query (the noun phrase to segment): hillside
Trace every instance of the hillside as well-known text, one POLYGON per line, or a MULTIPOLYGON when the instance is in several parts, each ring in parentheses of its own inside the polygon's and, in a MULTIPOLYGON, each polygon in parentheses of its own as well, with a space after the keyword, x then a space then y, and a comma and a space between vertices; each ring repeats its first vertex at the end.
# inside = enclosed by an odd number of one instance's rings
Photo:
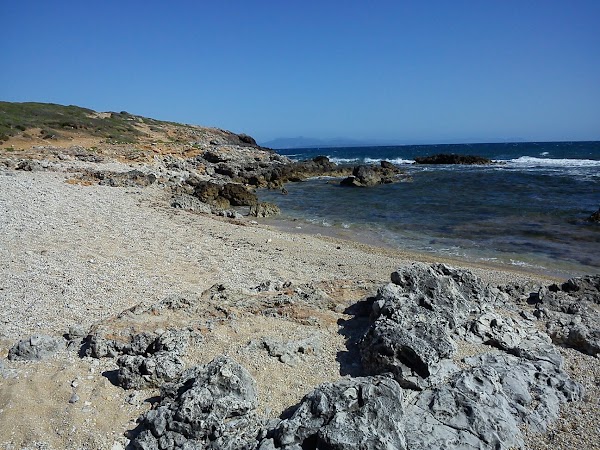
POLYGON ((6 151, 24 151, 29 154, 46 146, 59 147, 79 146, 91 149, 100 154, 120 154, 127 159, 144 159, 155 153, 164 154, 178 154, 188 157, 193 156, 209 145, 221 145, 256 146, 254 139, 249 136, 219 129, 158 120, 124 112, 97 112, 86 108, 46 103, 22 103, 0 102, 0 148, 6 151))

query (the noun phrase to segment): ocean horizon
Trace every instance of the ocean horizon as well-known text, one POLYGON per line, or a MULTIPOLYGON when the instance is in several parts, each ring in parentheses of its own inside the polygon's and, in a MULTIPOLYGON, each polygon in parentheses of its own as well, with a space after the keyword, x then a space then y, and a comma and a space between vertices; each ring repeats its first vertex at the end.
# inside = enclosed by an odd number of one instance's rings
POLYGON ((572 142, 530 142, 475 144, 449 144, 289 149, 277 152, 296 160, 312 159, 317 156, 326 156, 335 163, 344 165, 377 164, 383 160, 393 163, 410 175, 411 181, 366 188, 340 187, 337 179, 317 178, 286 185, 288 196, 277 191, 259 190, 259 199, 279 204, 283 215, 269 221, 273 225, 305 232, 320 233, 364 241, 397 249, 516 267, 557 276, 574 276, 600 271, 600 224, 587 222, 588 217, 600 208, 600 141, 572 142), (481 166, 459 165, 414 165, 415 157, 438 154, 447 153, 482 156, 492 160, 493 164, 481 166))

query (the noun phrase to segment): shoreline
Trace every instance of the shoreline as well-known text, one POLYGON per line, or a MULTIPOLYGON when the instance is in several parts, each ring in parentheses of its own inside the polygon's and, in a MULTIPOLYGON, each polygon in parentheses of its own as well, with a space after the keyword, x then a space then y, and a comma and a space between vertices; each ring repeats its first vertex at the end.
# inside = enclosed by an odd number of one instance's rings
MULTIPOLYGON (((3 231, 0 241, 0 275, 4 281, 0 290, 0 356, 3 361, 15 340, 38 332, 60 337, 76 324, 86 329, 114 324, 132 317, 127 310, 140 304, 145 309, 172 295, 203 295, 216 285, 221 285, 224 293, 212 300, 201 297, 201 316, 186 317, 185 325, 201 332, 202 340, 186 357, 187 365, 205 364, 221 353, 230 355, 246 367, 259 386, 260 412, 280 415, 320 383, 339 380, 356 368, 348 347, 355 318, 348 309, 390 281, 391 272, 416 262, 443 262, 470 270, 489 284, 524 283, 548 284, 559 279, 513 270, 391 249, 329 236, 284 232, 262 221, 228 219, 175 209, 169 205, 169 195, 159 186, 127 187, 69 184, 68 172, 0 172, 0 225, 3 231), (323 291, 330 300, 326 308, 305 306, 300 302, 286 306, 285 314, 272 317, 253 312, 262 299, 279 293, 277 286, 288 283, 299 292, 323 291), (264 336, 281 341, 305 339, 316 335, 320 344, 316 352, 307 354, 299 365, 289 366, 252 347, 251 343, 264 336)), ((114 360, 81 358, 71 350, 63 350, 45 362, 6 362, 7 376, 0 385, 0 448, 31 447, 43 442, 44 448, 124 448, 129 440, 124 435, 137 426, 135 420, 150 408, 156 389, 129 393, 110 383, 107 374, 116 369, 114 360), (72 395, 77 394, 82 400, 71 404, 72 395)), ((564 406, 569 415, 552 426, 558 436, 569 433, 559 428, 584 419, 596 428, 598 419, 580 408, 594 408, 594 404, 582 401, 564 406)), ((564 350, 566 367, 591 367, 572 376, 580 382, 592 383, 588 373, 598 359, 564 350)), ((540 448, 553 437, 532 433, 527 448, 540 448)), ((152 321, 133 322, 136 330, 144 330, 152 321)), ((178 323, 168 320, 169 327, 178 323)))

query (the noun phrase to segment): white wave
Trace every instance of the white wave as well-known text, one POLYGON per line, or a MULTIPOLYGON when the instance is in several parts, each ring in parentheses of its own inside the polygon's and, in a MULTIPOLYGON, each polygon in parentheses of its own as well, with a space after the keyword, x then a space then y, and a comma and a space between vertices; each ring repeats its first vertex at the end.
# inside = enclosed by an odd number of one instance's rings
MULTIPOLYGON (((413 164, 415 160, 410 160, 399 158, 395 158, 397 159, 384 159, 384 160, 396 165, 409 164, 413 164)), ((375 159, 366 157, 363 161, 367 164, 375 164, 379 163, 383 160, 381 159, 375 159)))
POLYGON ((328 159, 332 162, 336 164, 343 164, 358 163, 362 160, 358 158, 340 158, 332 157, 328 156, 328 159))
POLYGON ((540 155, 541 156, 548 156, 550 153, 546 151, 545 152, 541 152, 540 155))
POLYGON ((534 166, 559 167, 600 167, 600 160, 578 159, 563 159, 541 158, 523 156, 516 159, 512 159, 507 161, 508 164, 520 166, 525 166, 529 167, 534 166))

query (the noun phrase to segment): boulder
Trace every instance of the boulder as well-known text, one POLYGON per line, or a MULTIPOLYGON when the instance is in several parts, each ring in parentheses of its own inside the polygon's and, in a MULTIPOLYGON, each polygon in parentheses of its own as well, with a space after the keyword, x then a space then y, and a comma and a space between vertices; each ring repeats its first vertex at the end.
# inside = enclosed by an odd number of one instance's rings
POLYGON ((251 206, 257 204, 258 200, 256 195, 248 190, 243 185, 235 183, 228 183, 221 185, 207 181, 197 182, 193 192, 193 195, 203 202, 225 210, 231 206, 251 206))
POLYGON ((230 449, 255 448, 257 432, 260 428, 260 422, 254 410, 257 406, 257 394, 255 382, 246 370, 227 356, 219 356, 207 365, 190 368, 184 372, 178 382, 165 384, 161 388, 160 401, 140 419, 139 434, 130 441, 134 449, 190 449, 194 448, 213 449, 230 449))
POLYGON ((494 162, 487 158, 479 156, 469 155, 447 154, 437 154, 432 156, 418 157, 415 158, 415 164, 454 164, 477 165, 484 165, 491 164, 494 162))
POLYGON ((124 355, 118 358, 116 362, 119 367, 117 374, 117 384, 121 386, 125 389, 143 389, 153 387, 158 387, 164 383, 176 380, 181 374, 185 368, 184 362, 176 352, 160 351, 149 356, 135 355, 124 355))
POLYGON ((532 362, 509 355, 486 354, 464 359, 471 367, 455 374, 447 383, 424 391, 418 395, 416 402, 405 409, 404 424, 408 448, 445 448, 450 449, 473 448, 494 448, 499 449, 522 448, 523 441, 519 426, 526 423, 534 431, 543 432, 547 424, 558 417, 560 403, 579 399, 583 393, 581 387, 570 380, 562 370, 547 361, 532 362))
POLYGON ((416 264, 391 274, 391 283, 379 289, 373 304, 372 324, 359 344, 363 365, 369 373, 378 373, 392 372, 403 387, 417 389, 426 388, 433 381, 453 370, 446 360, 456 354, 456 345, 452 336, 471 319, 480 315, 495 303, 500 291, 490 287, 468 271, 454 269, 442 264, 416 264))
POLYGON ((257 204, 258 200, 256 195, 252 192, 251 192, 242 185, 233 183, 227 183, 220 189, 219 195, 224 198, 227 199, 232 206, 251 206, 257 204))
POLYGON ((29 360, 33 361, 46 359, 64 347, 64 342, 48 335, 40 334, 34 334, 28 338, 19 341, 9 350, 8 357, 9 360, 29 360))
POLYGON ((262 202, 257 204, 250 207, 249 215, 255 217, 261 217, 263 218, 281 214, 281 212, 278 206, 272 203, 266 202, 262 202))
POLYGON ((361 187, 368 187, 383 184, 388 184, 404 180, 401 176, 404 172, 388 161, 381 161, 380 166, 370 165, 362 165, 354 167, 351 175, 340 182, 340 186, 361 187))
POLYGON ((197 198, 193 196, 186 194, 177 194, 172 197, 171 204, 172 207, 200 213, 211 214, 211 208, 208 204, 203 202, 197 198))
POLYGON ((322 384, 304 398, 297 409, 291 417, 280 422, 260 444, 259 450, 278 449, 292 450, 303 449, 330 449, 334 450, 355 449, 365 450, 392 449, 407 449, 402 422, 404 414, 402 403, 403 389, 390 377, 365 377, 363 378, 343 379, 335 383, 322 384))

